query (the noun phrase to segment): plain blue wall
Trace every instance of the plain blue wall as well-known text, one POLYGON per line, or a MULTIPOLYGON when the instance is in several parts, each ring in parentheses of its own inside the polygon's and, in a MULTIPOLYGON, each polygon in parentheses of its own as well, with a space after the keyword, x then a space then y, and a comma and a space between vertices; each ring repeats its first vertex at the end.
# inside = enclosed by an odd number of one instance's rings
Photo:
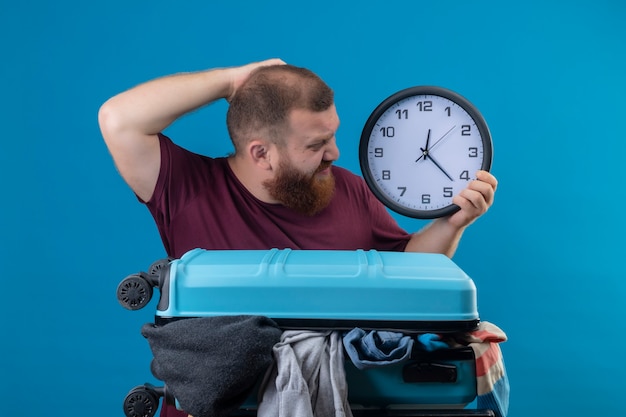
MULTIPOLYGON (((156 76, 277 57, 318 72, 334 88, 342 123, 338 136, 342 152, 340 164, 358 173, 357 146, 362 127, 372 109, 389 94, 412 85, 439 85, 458 91, 480 108, 491 128, 495 152, 493 171, 501 183, 494 207, 468 230, 454 260, 476 280, 482 318, 500 325, 510 337, 503 347, 512 387, 510 416, 623 415, 623 396, 626 288, 622 238, 626 228, 623 212, 626 98, 626 8, 621 1, 482 1, 292 2, 111 0, 106 2, 36 1, 0 2, 0 103, 2 203, 0 209, 1 293, 0 398, 2 416, 122 416, 121 399, 132 386, 152 380, 149 371, 150 351, 138 328, 152 318, 153 308, 130 313, 120 307, 115 298, 116 285, 126 275, 145 268, 164 253, 152 220, 119 178, 100 136, 96 116, 99 105, 116 93, 156 76)), ((190 115, 168 130, 178 142, 198 152, 219 156, 230 151, 224 123, 226 104, 218 103, 190 115)), ((397 217, 408 230, 421 229, 423 222, 397 217)))

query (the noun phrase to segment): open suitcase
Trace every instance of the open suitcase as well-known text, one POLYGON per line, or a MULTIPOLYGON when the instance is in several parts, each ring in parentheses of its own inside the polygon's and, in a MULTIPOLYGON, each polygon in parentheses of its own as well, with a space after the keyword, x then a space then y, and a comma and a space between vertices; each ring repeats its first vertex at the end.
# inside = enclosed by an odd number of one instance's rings
MULTIPOLYGON (((356 327, 366 330, 387 330, 411 334, 434 333, 438 334, 470 332, 477 328, 479 321, 474 283, 456 264, 444 255, 435 254, 363 251, 292 250, 288 249, 223 251, 194 249, 179 259, 166 259, 155 262, 148 271, 130 275, 119 284, 117 291, 118 301, 126 308, 134 310, 144 307, 151 299, 154 286, 160 290, 154 324, 161 325, 184 318, 246 315, 266 316, 275 321, 281 329, 326 329, 348 331, 356 327)), ((359 370, 349 360, 345 361, 349 401, 354 416, 494 416, 491 410, 464 409, 476 398, 476 374, 474 352, 469 346, 431 351, 413 350, 410 359, 399 364, 359 370)), ((168 397, 167 388, 145 384, 132 389, 124 400, 124 411, 127 417, 151 417, 157 412, 159 397, 168 397)), ((255 397, 251 397, 242 406, 237 415, 255 415, 255 397)))

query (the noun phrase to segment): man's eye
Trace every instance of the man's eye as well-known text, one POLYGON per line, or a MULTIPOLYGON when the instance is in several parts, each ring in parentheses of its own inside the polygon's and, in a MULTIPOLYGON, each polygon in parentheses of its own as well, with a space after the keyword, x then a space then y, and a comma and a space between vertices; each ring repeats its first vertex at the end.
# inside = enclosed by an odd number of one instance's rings
POLYGON ((324 147, 328 144, 329 140, 323 140, 325 141, 312 145, 310 148, 315 151, 318 151, 324 147))

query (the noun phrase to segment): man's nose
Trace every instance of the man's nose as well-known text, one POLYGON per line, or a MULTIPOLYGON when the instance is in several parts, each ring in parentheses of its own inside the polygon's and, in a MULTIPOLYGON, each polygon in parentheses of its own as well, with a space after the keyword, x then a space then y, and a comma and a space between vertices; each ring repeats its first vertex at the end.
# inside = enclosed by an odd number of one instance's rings
POLYGON ((332 142, 328 144, 324 154, 324 160, 334 161, 338 159, 340 154, 340 152, 335 140, 332 141, 332 142))

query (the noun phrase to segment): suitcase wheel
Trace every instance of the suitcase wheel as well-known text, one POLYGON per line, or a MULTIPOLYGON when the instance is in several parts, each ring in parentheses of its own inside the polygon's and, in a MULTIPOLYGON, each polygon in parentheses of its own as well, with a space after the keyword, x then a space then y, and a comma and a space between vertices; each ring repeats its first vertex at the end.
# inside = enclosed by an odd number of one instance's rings
POLYGON ((169 264, 171 259, 167 258, 166 259, 162 259, 152 263, 148 271, 149 274, 154 276, 158 276, 160 274, 161 270, 165 269, 169 264))
POLYGON ((130 275, 123 280, 117 287, 117 299, 124 308, 131 310, 137 310, 143 308, 152 298, 153 291, 151 283, 146 279, 140 275, 130 275))
POLYGON ((128 393, 124 400, 123 409, 126 417, 152 417, 155 415, 158 408, 160 395, 154 387, 149 384, 145 384, 134 388, 128 393))

